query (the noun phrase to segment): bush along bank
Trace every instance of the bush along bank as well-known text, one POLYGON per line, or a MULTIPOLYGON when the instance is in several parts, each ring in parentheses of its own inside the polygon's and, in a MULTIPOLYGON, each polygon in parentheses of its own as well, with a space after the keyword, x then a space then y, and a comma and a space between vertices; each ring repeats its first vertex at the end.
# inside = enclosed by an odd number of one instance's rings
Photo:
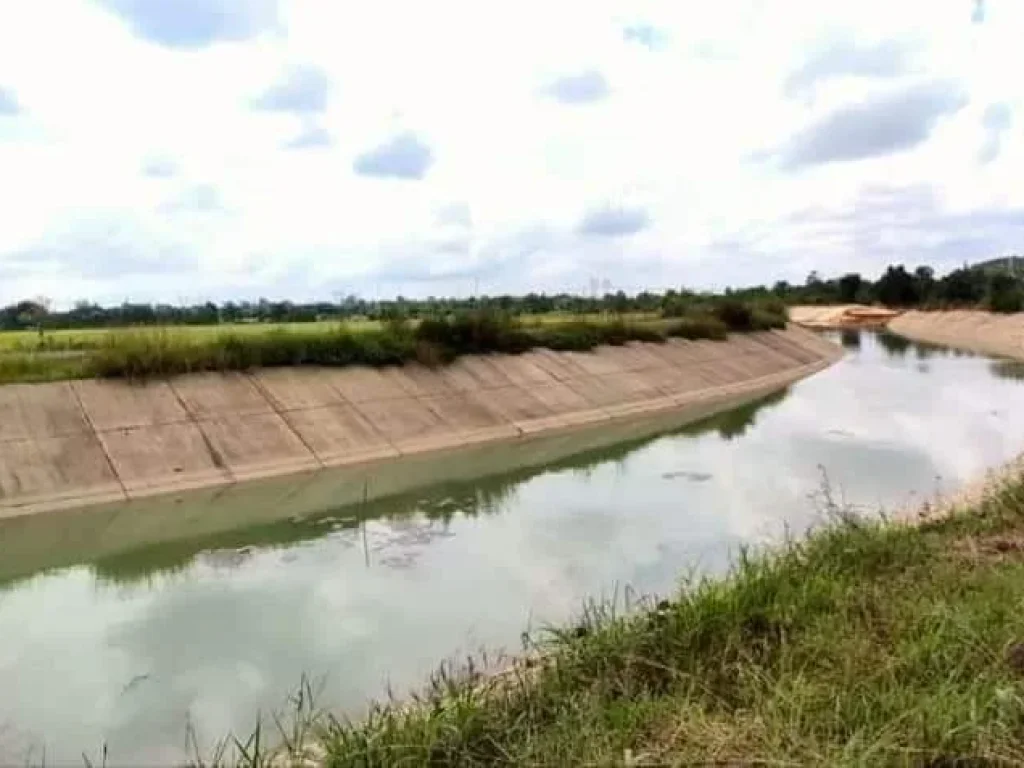
POLYGON ((247 370, 262 367, 310 365, 341 366, 360 364, 374 366, 399 364, 415 360, 430 365, 449 362, 464 354, 497 353, 521 353, 534 348, 586 351, 603 344, 619 345, 632 341, 660 342, 670 337, 693 339, 724 339, 729 331, 744 332, 785 327, 785 315, 747 306, 738 302, 723 302, 709 310, 649 323, 628 323, 619 319, 605 322, 567 322, 527 325, 508 315, 491 312, 470 312, 423 320, 416 325, 396 320, 379 329, 352 332, 343 328, 305 331, 275 330, 260 334, 228 334, 207 338, 147 330, 112 332, 98 348, 86 352, 81 365, 86 375, 137 379, 205 371, 247 370))
POLYGON ((674 764, 897 765, 1024 765, 1024 619, 1019 588, 1024 581, 1024 478, 1017 477, 974 508, 917 526, 859 519, 830 510, 831 523, 777 551, 741 555, 728 578, 686 584, 675 597, 626 616, 591 609, 576 626, 546 634, 510 672, 486 680, 475 673, 439 674, 425 692, 408 704, 378 705, 361 722, 344 722, 315 711, 305 695, 279 738, 279 748, 254 754, 252 737, 227 762, 244 765, 290 764, 301 755, 325 766, 660 765, 674 764))

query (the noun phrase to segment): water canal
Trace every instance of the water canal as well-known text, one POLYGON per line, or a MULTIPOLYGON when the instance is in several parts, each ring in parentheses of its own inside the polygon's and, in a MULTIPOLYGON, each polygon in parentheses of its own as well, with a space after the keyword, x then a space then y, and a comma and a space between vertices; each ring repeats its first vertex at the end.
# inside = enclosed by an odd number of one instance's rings
POLYGON ((627 586, 641 593, 667 593, 685 572, 720 573, 740 545, 768 543, 821 519, 823 477, 835 498, 864 511, 914 504, 967 481, 1024 451, 1024 385, 1017 367, 855 331, 841 337, 848 354, 837 365, 760 402, 684 428, 593 450, 542 466, 339 509, 312 519, 282 519, 235 531, 119 550, 89 559, 71 534, 49 531, 45 557, 34 567, 24 522, 0 522, 0 764, 40 763, 77 765, 107 744, 110 764, 166 763, 182 756, 188 722, 205 744, 231 731, 247 733, 257 714, 279 706, 304 674, 323 681, 321 704, 355 716, 390 687, 400 693, 422 682, 440 660, 485 649, 517 649, 522 630, 570 618, 588 597, 621 597, 627 586), (3 569, 20 556, 18 574, 3 569))

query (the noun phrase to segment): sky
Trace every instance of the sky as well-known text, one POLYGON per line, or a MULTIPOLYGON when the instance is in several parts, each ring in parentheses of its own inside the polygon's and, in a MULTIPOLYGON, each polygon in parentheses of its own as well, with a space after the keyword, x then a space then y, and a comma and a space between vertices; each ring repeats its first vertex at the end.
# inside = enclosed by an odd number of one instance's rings
POLYGON ((36 0, 0 6, 0 304, 41 295, 64 307, 78 300, 187 302, 250 299, 330 300, 353 292, 368 298, 566 291, 720 288, 858 271, 875 276, 887 263, 930 264, 941 270, 1024 249, 1024 51, 1024 4, 1017 0, 865 0, 855 3, 635 0, 521 0, 517 3, 297 0, 36 0))

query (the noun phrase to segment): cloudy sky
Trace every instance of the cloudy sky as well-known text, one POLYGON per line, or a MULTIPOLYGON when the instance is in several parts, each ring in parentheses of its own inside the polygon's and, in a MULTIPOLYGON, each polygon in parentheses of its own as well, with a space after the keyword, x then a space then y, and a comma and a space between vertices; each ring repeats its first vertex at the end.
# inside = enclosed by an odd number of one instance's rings
POLYGON ((0 303, 41 294, 65 305, 77 299, 187 301, 235 298, 329 299, 339 293, 429 295, 590 289, 592 279, 625 291, 804 279, 809 270, 875 272, 888 261, 929 262, 942 269, 1024 248, 1024 52, 1024 4, 1018 0, 864 0, 854 3, 785 3, 751 0, 705 2, 573 0, 517 3, 302 0, 33 0, 0 7, 0 303))

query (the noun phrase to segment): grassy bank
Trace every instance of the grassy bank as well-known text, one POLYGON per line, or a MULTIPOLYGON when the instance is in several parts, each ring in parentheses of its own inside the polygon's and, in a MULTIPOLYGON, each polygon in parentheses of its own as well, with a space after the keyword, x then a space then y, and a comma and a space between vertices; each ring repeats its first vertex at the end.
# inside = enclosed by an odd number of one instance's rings
MULTIPOLYGON (((741 558, 729 579, 688 585, 672 598, 625 618, 595 609, 577 626, 553 633, 529 649, 532 662, 486 682, 470 673, 440 675, 414 706, 379 705, 363 723, 347 724, 313 712, 304 696, 289 739, 308 743, 324 765, 338 766, 769 764, 773 765, 912 765, 931 766, 1024 764, 1024 478, 1018 478, 975 509, 921 527, 852 521, 840 514, 806 540, 770 554, 741 558)), ((241 764, 269 764, 250 738, 241 764)))
POLYGON ((375 366, 398 364, 414 360, 431 365, 446 363, 465 353, 519 353, 536 348, 586 351, 602 344, 616 345, 632 341, 658 342, 674 336, 692 339, 723 339, 729 331, 744 332, 785 326, 784 314, 736 302, 723 302, 682 317, 630 322, 623 319, 564 321, 525 324, 516 317, 493 312, 473 312, 422 320, 417 323, 393 322, 376 327, 353 330, 346 325, 316 326, 300 329, 273 328, 264 332, 184 333, 167 330, 128 330, 108 332, 76 350, 48 350, 0 353, 0 383, 90 377, 139 379, 203 371, 248 370, 261 367, 311 365, 341 366, 361 364, 375 366))

